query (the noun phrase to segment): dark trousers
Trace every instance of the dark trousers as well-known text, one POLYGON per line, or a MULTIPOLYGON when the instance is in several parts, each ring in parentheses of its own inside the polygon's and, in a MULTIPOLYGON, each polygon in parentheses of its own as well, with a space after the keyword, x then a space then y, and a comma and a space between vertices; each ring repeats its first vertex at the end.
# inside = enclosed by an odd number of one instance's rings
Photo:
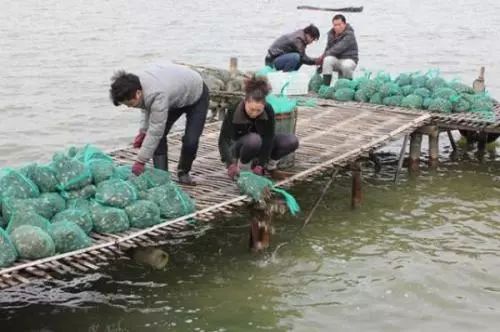
POLYGON ((285 72, 287 72, 299 70, 302 64, 301 62, 301 58, 299 53, 289 53, 276 57, 272 62, 272 66, 277 70, 281 70, 285 72))
POLYGON ((163 136, 159 143, 157 148, 155 151, 155 156, 166 155, 168 154, 167 136, 174 123, 184 114, 186 115, 186 122, 184 134, 182 138, 182 145, 178 168, 178 173, 189 173, 197 153, 199 143, 199 139, 203 131, 207 115, 209 104, 209 92, 208 88, 204 83, 202 94, 198 101, 192 105, 180 108, 173 108, 168 111, 168 116, 163 136))
MULTIPOLYGON (((233 155, 245 164, 250 162, 259 156, 262 146, 262 140, 261 136, 255 133, 250 133, 236 140, 232 147, 233 151, 233 155)), ((270 156, 272 160, 278 160, 296 150, 299 145, 298 138, 293 134, 280 134, 275 135, 272 145, 271 156, 270 156)))

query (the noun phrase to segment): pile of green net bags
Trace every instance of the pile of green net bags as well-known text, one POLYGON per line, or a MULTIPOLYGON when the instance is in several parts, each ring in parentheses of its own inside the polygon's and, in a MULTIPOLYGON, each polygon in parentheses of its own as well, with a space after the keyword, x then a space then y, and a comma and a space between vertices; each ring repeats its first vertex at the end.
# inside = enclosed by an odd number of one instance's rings
POLYGON ((162 222, 162 218, 171 219, 195 212, 195 202, 172 180, 168 172, 155 169, 148 169, 139 176, 132 175, 131 166, 120 166, 115 164, 110 156, 94 146, 88 145, 81 148, 71 148, 66 151, 54 155, 51 162, 44 165, 33 163, 19 169, 5 168, 0 170, 0 267, 10 266, 18 259, 37 259, 84 248, 90 246, 92 241, 89 236, 90 232, 109 233, 119 233, 131 228, 146 228, 162 222))
POLYGON ((406 107, 406 108, 427 110, 432 112, 449 113, 469 112, 479 114, 486 120, 495 121, 495 115, 493 111, 494 101, 485 93, 477 93, 470 87, 456 80, 448 81, 439 76, 438 71, 430 71, 424 74, 420 73, 403 73, 393 78, 385 72, 380 72, 373 77, 370 73, 366 73, 362 76, 352 80, 344 79, 338 79, 333 86, 322 85, 322 77, 318 74, 314 75, 309 82, 309 90, 318 93, 319 97, 341 101, 355 101, 390 106, 406 107))

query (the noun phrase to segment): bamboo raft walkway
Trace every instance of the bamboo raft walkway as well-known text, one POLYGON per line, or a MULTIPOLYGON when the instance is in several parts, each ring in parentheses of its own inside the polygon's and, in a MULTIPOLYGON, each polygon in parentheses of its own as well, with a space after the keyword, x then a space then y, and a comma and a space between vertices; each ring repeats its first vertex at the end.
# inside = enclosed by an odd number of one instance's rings
MULTIPOLYGON (((415 111, 405 109, 348 102, 346 103, 317 99, 314 107, 298 106, 297 135, 301 143, 295 157, 295 165, 290 171, 295 175, 277 184, 286 187, 300 181, 306 181, 316 176, 324 174, 334 167, 343 167, 354 163, 361 157, 393 140, 399 139, 413 133, 423 126, 434 124, 445 129, 460 129, 485 130, 489 132, 500 133, 500 106, 495 106, 498 122, 492 123, 471 114, 456 114, 446 115, 415 111)), ((172 220, 166 220, 161 224, 142 230, 134 229, 118 234, 104 234, 92 233, 93 245, 88 248, 33 261, 18 261, 15 265, 0 270, 0 290, 37 280, 64 279, 73 275, 92 272, 120 257, 127 256, 126 251, 131 248, 156 245, 165 240, 172 234, 189 227, 192 219, 202 222, 207 222, 215 219, 222 214, 229 215, 251 201, 248 197, 240 194, 235 183, 229 180, 219 156, 217 143, 221 122, 208 123, 200 140, 198 156, 194 164, 192 173, 198 182, 197 187, 183 187, 196 201, 197 211, 193 214, 172 220)), ((182 133, 169 134, 169 160, 171 169, 176 166, 180 152, 182 133)), ((111 154, 118 163, 130 164, 134 161, 137 151, 131 147, 114 151, 111 154)), ((233 97, 238 94, 226 94, 221 97, 233 97)))

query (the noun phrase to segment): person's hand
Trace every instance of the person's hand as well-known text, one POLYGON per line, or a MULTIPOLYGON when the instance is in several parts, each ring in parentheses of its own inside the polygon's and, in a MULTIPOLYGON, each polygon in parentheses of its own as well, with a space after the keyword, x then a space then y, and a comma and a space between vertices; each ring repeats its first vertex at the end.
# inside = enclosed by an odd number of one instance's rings
POLYGON ((257 165, 252 168, 252 172, 257 175, 262 176, 264 175, 264 168, 262 166, 258 165, 257 165))
POLYGON ((145 163, 144 163, 137 161, 133 164, 132 169, 132 173, 138 176, 144 172, 145 168, 145 163))
POLYGON ((323 64, 324 56, 324 54, 321 55, 321 56, 316 59, 315 64, 315 65, 320 66, 323 64))
POLYGON ((227 173, 229 177, 233 180, 239 175, 240 171, 239 167, 238 167, 237 163, 232 163, 234 164, 230 164, 227 168, 227 173))
POLYGON ((133 147, 136 148, 140 148, 142 145, 144 139, 146 135, 146 133, 141 131, 135 137, 133 143, 133 147))

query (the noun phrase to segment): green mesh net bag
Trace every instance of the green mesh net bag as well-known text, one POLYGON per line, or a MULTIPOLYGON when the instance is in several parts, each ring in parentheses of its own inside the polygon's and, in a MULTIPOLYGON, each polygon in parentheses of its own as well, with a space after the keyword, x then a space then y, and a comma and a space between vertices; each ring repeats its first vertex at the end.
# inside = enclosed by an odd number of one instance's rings
POLYGON ((357 90, 354 95, 354 100, 360 102, 369 102, 370 98, 370 97, 365 90, 357 90))
POLYGON ((387 82, 387 83, 382 84, 379 89, 379 92, 383 98, 392 96, 401 95, 401 88, 396 84, 391 82, 387 82))
POLYGON ((49 220, 39 215, 33 211, 21 211, 19 212, 15 212, 11 217, 8 223, 6 230, 9 234, 13 232, 16 228, 26 225, 35 226, 47 231, 50 224, 49 220))
POLYGON ((406 85, 402 87, 401 88, 401 92, 403 96, 407 96, 414 93, 415 88, 411 85, 406 85))
POLYGON ((341 89, 355 89, 356 87, 356 82, 349 79, 339 78, 341 79, 336 80, 334 84, 334 88, 336 92, 338 90, 341 89))
POLYGON ((426 75, 413 74, 412 76, 411 74, 411 84, 415 89, 425 87, 428 80, 428 76, 426 75))
POLYGON ((383 105, 382 104, 382 97, 380 93, 377 92, 371 96, 369 102, 373 104, 383 105))
POLYGON ((392 81, 390 74, 386 72, 382 71, 381 71, 379 72, 378 72, 375 78, 375 81, 379 82, 380 84, 389 83, 392 81))
POLYGON ((30 180, 20 172, 9 168, 4 169, 0 170, 0 201, 7 197, 16 198, 29 198, 38 197, 40 193, 38 187, 30 180))
POLYGON ((411 75, 406 73, 402 73, 396 78, 395 83, 396 83, 401 87, 411 85, 411 75))
POLYGON ((423 99, 422 108, 424 109, 428 109, 433 100, 431 97, 428 97, 423 99))
POLYGON ((453 103, 452 110, 452 112, 458 113, 463 112, 465 112, 469 111, 470 107, 470 102, 461 96, 460 97, 457 102, 453 103))
POLYGON ((87 234, 91 232, 93 228, 93 222, 91 218, 90 211, 83 209, 67 209, 60 212, 53 217, 51 221, 53 224, 61 222, 71 222, 77 225, 87 234))
POLYGON ((493 107, 494 105, 492 99, 488 95, 484 94, 477 94, 470 98, 471 102, 469 112, 473 113, 477 113, 481 115, 485 119, 491 121, 495 121, 495 115, 493 111, 493 107))
POLYGON ((60 153, 54 155, 53 160, 51 167, 55 170, 57 178, 59 182, 58 189, 61 191, 67 191, 76 190, 82 188, 91 183, 92 179, 92 175, 87 167, 81 162, 77 160, 65 155, 60 153))
POLYGON ((23 213, 27 211, 35 212, 45 218, 48 219, 52 218, 56 213, 65 209, 66 202, 58 193, 43 193, 39 198, 23 199, 18 199, 12 198, 6 199, 2 205, 2 215, 9 221, 13 213, 23 213))
POLYGON ((79 149, 77 149, 76 153, 74 156, 75 159, 85 164, 91 161, 92 160, 102 160, 111 161, 112 163, 112 158, 107 154, 100 149, 90 144, 86 144, 83 148, 79 149))
POLYGON ((333 99, 334 97, 335 90, 334 87, 326 86, 327 85, 322 85, 319 90, 318 93, 319 97, 325 99, 333 99))
POLYGON ((94 197, 96 193, 96 186, 94 185, 88 185, 80 189, 68 191, 65 191, 61 192, 61 196, 65 198, 67 200, 78 199, 76 198, 90 199, 94 197))
POLYGON ((149 188, 152 188, 170 183, 172 182, 170 172, 159 169, 153 168, 147 168, 139 177, 139 178, 143 178, 148 184, 149 188))
POLYGON ((322 77, 319 73, 315 73, 310 80, 308 86, 308 90, 314 92, 318 92, 320 88, 323 83, 323 79, 322 77))
POLYGON ((425 87, 429 90, 432 91, 434 91, 440 88, 448 86, 445 80, 443 78, 439 77, 433 77, 426 81, 425 87))
POLYGON ((118 208, 101 205, 97 202, 93 202, 90 209, 92 218, 94 225, 94 231, 102 233, 117 233, 122 232, 130 228, 128 217, 124 210, 118 208))
POLYGON ((393 95, 395 96, 390 96, 383 98, 383 104, 387 106, 400 106, 403 98, 403 96, 399 95, 393 95))
POLYGON ((354 98, 355 91, 353 89, 349 88, 341 88, 337 90, 336 90, 334 94, 334 99, 338 101, 352 101, 354 98))
POLYGON ((440 88, 434 91, 433 97, 436 98, 440 98, 450 100, 450 98, 451 98, 457 95, 457 92, 453 89, 445 87, 441 88, 440 88))
POLYGON ((77 198, 75 199, 71 199, 66 201, 66 209, 73 209, 86 211, 90 211, 90 203, 88 200, 81 198, 77 198))
POLYGON ((30 172, 28 176, 37 186, 42 193, 47 192, 55 192, 57 189, 58 181, 54 169, 49 165, 37 165, 35 164, 30 172))
POLYGON ((290 212, 294 215, 300 212, 300 208, 297 202, 293 196, 284 190, 280 188, 275 187, 273 182, 267 178, 262 176, 257 175, 252 172, 242 171, 237 180, 237 184, 242 194, 250 196, 254 201, 260 201, 264 200, 264 195, 266 191, 269 193, 274 192, 280 194, 284 198, 290 212))
POLYGON ((257 77, 267 77, 268 74, 273 72, 277 72, 275 71, 277 70, 270 66, 264 66, 264 67, 257 71, 255 74, 257 77))
POLYGON ((357 88, 357 91, 363 91, 366 95, 370 97, 377 92, 379 88, 379 84, 377 81, 368 79, 369 80, 364 80, 360 82, 357 88))
POLYGON ((452 109, 452 104, 448 99, 440 98, 433 98, 428 107, 428 110, 432 112, 449 113, 451 113, 452 109))
POLYGON ((92 175, 93 183, 98 184, 102 182, 111 178, 114 174, 114 166, 113 161, 106 160, 100 159, 94 159, 86 163, 92 175))
POLYGON ((128 180, 131 176, 133 173, 130 165, 121 165, 123 166, 118 166, 114 168, 114 171, 113 178, 118 179, 124 180, 128 180))
POLYGON ((2 229, 0 227, 0 267, 7 267, 11 265, 16 261, 17 257, 17 252, 14 245, 10 239, 9 235, 2 229))
POLYGON ((413 91, 413 94, 421 96, 424 99, 430 97, 431 97, 432 94, 430 90, 426 88, 418 88, 413 91))
POLYGON ((62 221, 50 225, 48 232, 53 241, 55 245, 55 251, 58 253, 64 253, 85 248, 90 246, 92 242, 85 232, 77 225, 69 221, 62 221))
POLYGON ((147 196, 147 200, 151 201, 158 205, 160 209, 160 213, 163 218, 171 219, 183 216, 195 212, 196 208, 193 200, 189 197, 190 196, 174 183, 172 181, 171 183, 154 188, 148 190, 147 196))
POLYGON ((5 228, 7 226, 7 222, 1 214, 0 216, 0 228, 5 228))
POLYGON ((97 188, 95 196, 95 201, 101 204, 110 206, 115 207, 123 208, 137 200, 138 193, 135 187, 128 182, 122 180, 112 179, 100 183, 97 188))
POLYGON ((160 214, 160 208, 154 203, 150 201, 144 200, 138 200, 125 208, 125 212, 127 213, 130 223, 131 227, 141 228, 145 228, 161 223, 160 214))
POLYGON ((460 82, 456 81, 455 81, 448 84, 449 87, 457 92, 457 93, 462 94, 466 93, 469 94, 474 94, 475 92, 473 88, 472 87, 460 82))
POLYGON ((401 102, 401 106, 413 109, 418 109, 422 108, 423 99, 422 96, 414 94, 412 94, 403 98, 401 102))
POLYGON ((14 230, 10 235, 11 240, 15 247, 20 257, 26 259, 39 259, 51 256, 55 254, 55 245, 49 234, 44 230, 38 227, 29 225, 22 225, 14 230))

